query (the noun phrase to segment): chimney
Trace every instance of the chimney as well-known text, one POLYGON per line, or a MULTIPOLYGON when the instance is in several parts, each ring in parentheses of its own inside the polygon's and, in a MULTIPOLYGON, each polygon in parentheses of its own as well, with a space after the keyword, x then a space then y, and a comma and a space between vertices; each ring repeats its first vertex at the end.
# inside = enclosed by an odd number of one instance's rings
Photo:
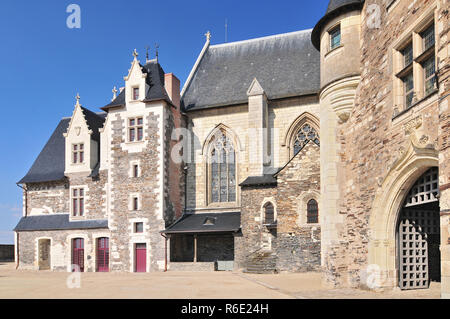
POLYGON ((176 106, 178 110, 180 107, 180 80, 172 73, 167 73, 164 75, 165 83, 165 88, 168 95, 174 105, 175 106, 176 106))

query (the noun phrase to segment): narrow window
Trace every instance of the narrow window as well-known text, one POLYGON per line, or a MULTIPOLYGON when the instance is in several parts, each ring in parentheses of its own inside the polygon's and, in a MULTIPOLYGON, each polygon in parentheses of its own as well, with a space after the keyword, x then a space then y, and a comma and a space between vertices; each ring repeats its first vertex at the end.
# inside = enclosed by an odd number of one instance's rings
POLYGON ((341 33, 340 26, 337 26, 337 27, 333 29, 329 32, 330 38, 330 50, 332 50, 340 46, 341 42, 341 33))
POLYGON ((139 209, 138 204, 138 197, 133 197, 132 202, 132 209, 136 211, 137 210, 139 209))
POLYGON ((424 62, 422 66, 423 66, 424 71, 425 95, 429 95, 431 93, 436 89, 435 84, 436 86, 435 65, 435 59, 434 54, 433 56, 424 62))
POLYGON ((138 177, 139 175, 139 167, 136 163, 134 166, 133 164, 133 177, 138 177))
POLYGON ((275 222, 274 215, 274 207, 272 203, 269 202, 264 205, 264 224, 272 224, 275 222))
POLYGON ((403 56, 403 60, 404 64, 403 67, 405 68, 410 65, 413 61, 413 50, 412 43, 411 43, 407 45, 401 52, 403 56))
POLYGON ((72 191, 72 212, 73 216, 83 216, 84 214, 84 189, 82 188, 74 188, 72 191))
POLYGON ((402 78, 403 83, 404 87, 405 100, 405 104, 406 108, 408 108, 412 106, 413 99, 414 93, 414 85, 413 74, 411 71, 409 74, 402 78))
POLYGON ((139 222, 135 223, 135 233, 142 233, 143 231, 143 222, 139 222))
POLYGON ((420 34, 422 38, 423 42, 423 46, 424 50, 422 51, 425 51, 434 46, 435 44, 435 37, 434 24, 433 24, 420 34))
POLYGON ((318 204, 316 200, 312 199, 307 203, 307 223, 318 223, 318 204))
POLYGON ((84 161, 84 144, 82 143, 78 144, 73 144, 72 149, 72 163, 76 164, 79 163, 83 163, 84 161))
POLYGON ((137 88, 133 88, 133 100, 138 100, 139 98, 139 88, 135 87, 137 88))
POLYGON ((143 139, 143 120, 142 116, 137 118, 130 118, 128 122, 128 136, 129 142, 142 141, 143 139))

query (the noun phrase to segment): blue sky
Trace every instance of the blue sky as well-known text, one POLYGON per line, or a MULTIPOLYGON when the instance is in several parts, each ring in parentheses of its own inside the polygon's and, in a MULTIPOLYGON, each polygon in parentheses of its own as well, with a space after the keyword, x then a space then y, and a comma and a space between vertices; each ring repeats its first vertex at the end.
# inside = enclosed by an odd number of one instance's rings
POLYGON ((145 60, 145 47, 150 45, 153 58, 155 42, 159 44, 159 60, 165 71, 174 73, 184 83, 205 41, 204 33, 209 29, 212 34, 212 44, 223 43, 225 39, 225 18, 228 22, 228 42, 312 28, 326 10, 328 0, 308 1, 291 0, 263 1, 246 0, 208 1, 148 1, 50 0, 31 1, 3 0, 0 12, 0 32, 2 43, 0 54, 0 89, 2 118, 0 147, 0 243, 13 243, 13 229, 22 215, 22 193, 15 183, 24 176, 43 147, 61 118, 72 114, 76 92, 80 93, 82 105, 96 112, 111 100, 113 86, 121 87, 132 60, 132 52, 135 47, 140 54, 140 61, 145 60), (71 2, 81 7, 81 29, 69 29, 66 25, 66 8, 71 2))

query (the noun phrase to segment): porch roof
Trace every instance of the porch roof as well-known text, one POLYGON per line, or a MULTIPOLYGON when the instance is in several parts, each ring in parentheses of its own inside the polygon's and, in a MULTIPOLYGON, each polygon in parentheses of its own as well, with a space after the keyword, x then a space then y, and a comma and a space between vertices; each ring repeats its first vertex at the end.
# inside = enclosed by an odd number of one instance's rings
POLYGON ((236 232, 240 230, 240 212, 229 212, 225 213, 210 213, 188 214, 183 215, 180 219, 160 233, 172 234, 177 233, 207 233, 230 232, 236 232))

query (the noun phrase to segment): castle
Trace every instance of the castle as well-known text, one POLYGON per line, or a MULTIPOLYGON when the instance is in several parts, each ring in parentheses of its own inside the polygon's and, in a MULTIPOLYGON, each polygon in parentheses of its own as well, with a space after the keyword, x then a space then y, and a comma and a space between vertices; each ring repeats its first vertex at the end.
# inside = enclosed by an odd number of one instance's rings
POLYGON ((448 38, 449 4, 447 0, 331 0, 324 16, 312 29, 212 46, 210 33, 182 89, 176 75, 165 73, 157 59, 141 64, 136 51, 123 88, 115 91, 112 101, 97 114, 82 106, 78 95, 73 115, 62 119, 28 173, 18 182, 23 188, 23 217, 15 228, 16 262, 19 268, 71 271, 119 271, 142 272, 172 270, 274 272, 322 271, 325 283, 332 287, 380 287, 408 289, 428 288, 430 281, 441 281, 442 297, 450 297, 450 131, 448 38))

